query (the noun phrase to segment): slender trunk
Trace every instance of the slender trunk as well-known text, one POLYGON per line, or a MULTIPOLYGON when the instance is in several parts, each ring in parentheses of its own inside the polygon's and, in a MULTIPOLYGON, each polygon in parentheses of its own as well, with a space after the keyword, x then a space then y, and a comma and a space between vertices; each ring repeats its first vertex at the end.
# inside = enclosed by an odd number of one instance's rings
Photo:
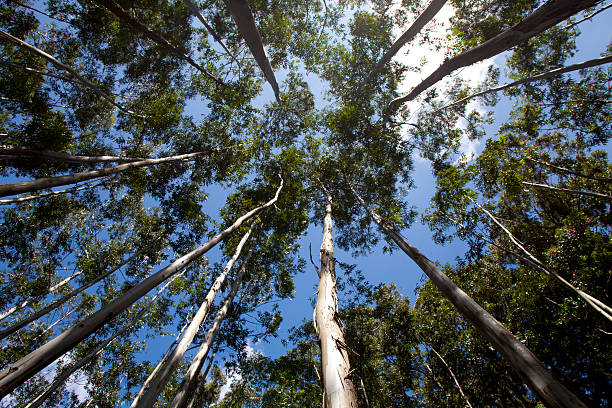
POLYGON ((171 162, 185 160, 191 160, 197 157, 205 154, 205 152, 192 153, 154 159, 146 159, 139 161, 121 164, 111 167, 60 176, 41 178, 34 180, 0 185, 0 197, 2 197, 45 189, 60 186, 72 184, 79 182, 120 173, 129 169, 154 165, 171 162))
POLYGON ((465 102, 474 98, 524 84, 545 79, 565 73, 588 68, 605 64, 612 62, 612 55, 590 60, 560 68, 555 69, 526 78, 521 79, 513 82, 479 92, 473 94, 458 100, 452 103, 433 111, 434 114, 446 109, 450 108, 465 102))
POLYGON ((230 292, 224 300, 211 326, 207 332, 204 340, 194 358, 181 383, 179 390, 170 404, 170 408, 177 408, 182 407, 187 404, 187 397, 193 393, 197 384, 197 379, 207 355, 213 342, 239 288, 246 270, 246 265, 252 252, 252 247, 242 265, 236 279, 232 285, 230 292))
POLYGON ((392 226, 387 226, 382 219, 374 210, 370 208, 351 185, 353 193, 383 232, 389 236, 421 269, 428 276, 441 292, 454 306, 465 319, 472 323, 476 330, 485 337, 524 380, 529 387, 545 404, 555 408, 562 407, 566 408, 587 407, 584 403, 553 377, 542 362, 537 359, 530 350, 507 329, 450 280, 437 266, 414 247, 407 243, 392 226))
POLYGON ((151 373, 144 382, 131 405, 130 408, 134 407, 137 402, 141 398, 145 391, 148 386, 155 377, 159 371, 166 363, 170 354, 183 335, 185 331, 189 324, 189 322, 186 322, 172 343, 168 348, 166 352, 162 358, 151 373))
POLYGON ((90 163, 113 162, 118 162, 120 163, 141 161, 147 159, 141 158, 137 158, 114 156, 94 156, 74 155, 63 152, 57 152, 46 150, 38 150, 26 147, 5 145, 0 147, 0 158, 15 158, 30 157, 34 158, 55 160, 70 163, 90 163))
POLYGON ((404 34, 401 35, 392 45, 386 53, 382 56, 369 76, 370 79, 377 75, 391 59, 401 48, 412 40, 423 28, 429 21, 431 21, 444 5, 447 0, 432 0, 430 4, 427 7, 417 18, 404 34))
POLYGON ((357 401, 355 388, 349 377, 351 370, 343 330, 338 315, 338 305, 335 268, 335 260, 333 254, 332 207, 332 196, 327 193, 326 202, 326 210, 323 227, 323 234, 320 256, 321 264, 320 268, 317 303, 315 308, 317 333, 321 350, 322 379, 324 387, 326 408, 342 408, 357 407, 357 401))
POLYGON ((99 183, 93 184, 83 185, 63 190, 52 191, 50 192, 32 195, 24 196, 19 197, 10 199, 0 199, 0 205, 7 205, 21 203, 49 197, 72 193, 76 192, 95 188, 109 184, 113 182, 104 181, 99 183))
POLYGON ((403 103, 414 99, 424 91, 457 69, 470 65, 494 56, 526 41, 530 38, 540 33, 575 14, 598 3, 598 0, 549 0, 519 23, 478 46, 464 52, 446 61, 430 75, 420 83, 407 95, 394 99, 387 109, 388 113, 394 110, 403 103))
POLYGON ((96 85, 92 82, 79 74, 76 70, 65 64, 64 64, 49 54, 33 46, 28 43, 1 30, 0 31, 0 38, 12 43, 20 47, 37 56, 47 60, 57 68, 61 70, 69 72, 72 75, 83 85, 89 88, 112 105, 125 113, 139 117, 143 117, 115 102, 114 98, 103 91, 96 85))
POLYGON ((267 80, 272 87, 277 101, 280 101, 280 91, 275 76, 268 58, 265 52, 261 36, 255 24, 254 18, 248 4, 247 0, 228 0, 228 4, 233 18, 237 25, 241 34, 267 80))
POLYGON ((238 67, 241 67, 241 65, 237 58, 233 55, 220 38, 212 27, 209 25, 200 12, 197 6, 190 0, 184 0, 187 5, 191 11, 199 20, 217 43, 221 44, 220 45, 227 54, 233 60, 237 63, 238 67))
POLYGON ((548 275, 552 277, 564 286, 574 292, 590 306, 608 320, 612 322, 612 308, 585 292, 577 288, 558 274, 550 269, 542 262, 527 250, 521 242, 491 213, 474 200, 470 198, 471 201, 482 211, 500 228, 504 231, 511 241, 515 245, 541 270, 548 275))
POLYGON ((50 364, 54 360, 65 353, 120 314, 152 289, 196 260, 242 225, 242 223, 274 204, 277 200, 283 185, 283 179, 281 178, 279 187, 271 200, 240 217, 230 226, 201 246, 176 260, 169 265, 130 289, 98 311, 16 362, 10 365, 0 372, 0 398, 4 397, 13 390, 50 364))
MULTIPOLYGON (((62 385, 73 373, 87 364, 95 357, 101 354, 108 345, 118 337, 124 334, 143 318, 148 311, 148 308, 143 308, 130 322, 111 336, 96 346, 78 361, 63 370, 60 374, 55 377, 53 381, 47 389, 28 404, 25 408, 37 408, 45 401, 54 394, 58 387, 62 385)), ((163 291, 176 279, 185 272, 181 272, 168 281, 148 303, 152 304, 163 291)))
POLYGON ((546 184, 529 182, 523 181, 522 184, 535 187, 557 191, 573 194, 580 195, 584 195, 608 200, 612 200, 612 196, 607 194, 599 193, 590 191, 562 188, 546 184))
POLYGON ((34 8, 23 3, 19 1, 13 0, 9 0, 9 1, 27 9, 31 10, 35 12, 45 16, 51 19, 64 23, 72 25, 73 24, 69 21, 62 19, 59 18, 49 14, 41 10, 34 8))
POLYGON ((77 306, 70 311, 64 314, 57 320, 55 322, 51 324, 42 332, 34 339, 38 340, 41 337, 47 332, 53 329, 56 325, 60 323, 65 319, 78 310, 77 306))
MULTIPOLYGON (((216 342, 214 347, 213 352, 206 367, 204 371, 200 373, 197 380, 198 384, 200 384, 205 381, 208 374, 211 368, 218 350, 220 343, 216 342)), ((194 405, 200 397, 201 391, 203 387, 198 387, 194 392, 185 408, 194 408, 194 405)))
MULTIPOLYGON (((35 298, 31 298, 26 300, 18 305, 14 306, 0 315, 0 320, 2 320, 18 310, 20 310, 26 307, 32 303, 37 301, 41 299, 41 297, 37 297, 35 298)), ((47 292, 44 296, 45 296, 51 293, 65 285, 78 276, 82 275, 82 271, 78 271, 54 285, 49 288, 47 292)))
POLYGON ((107 272, 99 276, 86 284, 83 285, 58 299, 42 309, 23 319, 15 323, 9 327, 0 331, 0 340, 12 334, 36 320, 42 317, 61 306, 74 297, 85 290, 109 276, 134 259, 142 252, 138 251, 128 258, 107 272))
POLYGON ((612 7, 612 4, 609 4, 605 6, 596 11, 580 20, 566 26, 565 29, 568 29, 573 27, 585 21, 590 19, 596 15, 612 7))
POLYGON ((473 408, 467 397, 464 392, 459 382, 454 373, 443 357, 430 345, 426 342, 422 341, 438 358, 446 368, 449 372, 459 391, 467 406, 471 408, 473 408))
POLYGON ((540 164, 544 165, 562 172, 589 179, 608 183, 612 182, 612 178, 605 178, 597 177, 583 173, 579 172, 563 167, 555 165, 549 162, 532 158, 528 156, 524 156, 524 158, 530 161, 540 164))
POLYGON ((131 405, 132 408, 141 407, 151 407, 154 403, 183 358, 184 355, 199 330, 202 323, 207 317, 210 309, 217 293, 221 287, 233 265, 240 255, 243 247, 247 241, 254 228, 254 223, 247 233, 243 236, 234 253, 227 263, 222 272, 216 279, 207 294, 199 309, 191 321, 183 336, 172 352, 167 361, 151 381, 149 387, 141 398, 136 398, 131 405))
POLYGON ((224 82, 209 72, 200 65, 195 62, 191 57, 187 55, 186 51, 173 45, 166 39, 160 35, 154 32, 148 27, 137 19, 134 15, 123 8, 123 7, 113 0, 96 0, 96 2, 108 9, 111 12, 122 21, 134 29, 142 32, 145 36, 159 45, 169 52, 175 55, 189 63, 192 66, 219 85, 224 87, 227 85, 224 82))

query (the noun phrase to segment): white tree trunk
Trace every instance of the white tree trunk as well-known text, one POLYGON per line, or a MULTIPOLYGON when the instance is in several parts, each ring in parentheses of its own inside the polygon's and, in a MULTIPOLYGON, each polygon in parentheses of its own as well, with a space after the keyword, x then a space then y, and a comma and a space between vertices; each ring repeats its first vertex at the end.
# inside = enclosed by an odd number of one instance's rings
POLYGON ((22 384, 63 354, 70 350, 80 342, 120 314, 156 286, 186 267, 228 236, 247 220, 274 204, 277 200, 284 183, 282 179, 274 197, 266 203, 250 211, 236 220, 233 224, 201 246, 176 260, 169 265, 130 289, 100 310, 27 355, 15 363, 11 364, 0 372, 0 398, 5 396, 18 386, 22 384))
POLYGON ((0 158, 20 158, 27 157, 45 159, 55 160, 70 163, 90 163, 113 162, 132 162, 146 160, 143 158, 137 158, 114 156, 93 156, 75 155, 63 152, 58 152, 47 150, 38 150, 26 147, 5 145, 0 147, 0 158))
POLYGON ((78 186, 71 188, 63 190, 59 190, 50 192, 19 197, 10 199, 0 199, 0 205, 7 205, 20 203, 44 198, 76 192, 99 187, 114 183, 113 181, 103 181, 98 183, 78 186))
POLYGON ((205 152, 192 153, 154 159, 146 159, 139 161, 121 164, 115 166, 66 175, 60 176, 41 178, 34 180, 0 185, 0 197, 24 193, 60 186, 72 184, 79 182, 120 173, 128 169, 148 166, 177 161, 191 160, 197 157, 205 154, 205 152))
POLYGON ((253 231, 254 225, 252 225, 248 232, 243 236, 236 249, 233 255, 226 264, 221 274, 217 277, 190 323, 183 336, 172 352, 167 361, 151 381, 149 387, 141 398, 136 398, 131 405, 132 408, 151 407, 152 406, 179 364, 188 348, 199 330, 202 323, 207 317, 211 306, 217 294, 231 269, 233 265, 240 255, 243 247, 253 231))
POLYGON ((207 332, 204 340, 193 359, 191 364, 181 383, 179 390, 170 404, 170 408, 177 408, 185 406, 188 402, 188 396, 193 395, 199 374, 207 355, 214 340, 238 290, 246 270, 246 265, 249 259, 253 249, 251 248, 245 259, 233 284, 230 292, 224 300, 211 326, 207 332))
POLYGON ((519 340, 507 329, 456 285, 430 260, 403 239, 401 235, 391 226, 386 225, 378 213, 369 207, 352 186, 351 188, 355 196, 383 232, 391 238, 420 268, 432 281, 440 291, 454 306, 461 315, 472 324, 477 331, 486 338, 522 378, 531 390, 547 405, 554 408, 586 408, 585 404, 563 385, 557 381, 541 361, 519 340))
POLYGON ((325 400, 325 408, 342 408, 357 407, 357 399, 354 385, 348 377, 351 370, 343 331, 338 315, 338 305, 335 268, 335 260, 333 254, 332 207, 332 197, 327 194, 326 209, 323 227, 323 235, 320 256, 321 265, 319 275, 318 296, 315 310, 317 331, 321 352, 322 378, 325 400))

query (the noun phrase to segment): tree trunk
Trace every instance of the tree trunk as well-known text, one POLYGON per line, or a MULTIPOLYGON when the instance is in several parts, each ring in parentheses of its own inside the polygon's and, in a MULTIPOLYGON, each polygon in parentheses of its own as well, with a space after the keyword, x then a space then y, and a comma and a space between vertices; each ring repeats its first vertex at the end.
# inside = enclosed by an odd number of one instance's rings
POLYGON ((603 199, 608 200, 612 200, 612 196, 607 194, 599 193, 591 191, 562 188, 546 184, 529 182, 523 181, 522 184, 535 187, 557 191, 578 195, 584 195, 603 199))
POLYGON ((72 184, 79 182, 120 173, 128 169, 142 167, 183 160, 190 160, 194 158, 205 154, 205 152, 192 153, 173 156, 154 159, 146 159, 139 161, 121 164, 111 167, 60 176, 41 178, 34 180, 0 185, 0 197, 2 197, 29 192, 60 186, 72 184))
POLYGON ((248 4, 247 0, 228 0, 228 4, 233 18, 237 25, 241 34, 267 80, 272 87, 277 101, 280 102, 280 91, 275 76, 268 58, 266 55, 261 37, 256 25, 251 11, 248 4))
POLYGON ((266 203, 250 211, 237 219, 233 224, 201 246, 176 260, 169 265, 130 289, 98 311, 16 362, 10 365, 0 372, 0 398, 4 397, 18 386, 22 384, 56 359, 120 314, 156 286, 186 267, 228 236, 250 218, 276 203, 283 185, 282 177, 279 186, 274 197, 266 203))
POLYGON ((513 87, 515 87, 527 83, 545 79, 565 73, 588 68, 605 64, 612 62, 612 55, 590 60, 560 68, 555 69, 526 78, 521 79, 513 82, 472 94, 440 108, 434 111, 434 114, 465 102, 474 98, 513 87))
POLYGON ((12 334, 36 320, 56 309, 80 293, 109 276, 134 259, 142 252, 140 250, 127 259, 107 272, 97 277, 88 283, 83 285, 58 299, 47 306, 27 317, 15 323, 9 327, 0 331, 0 340, 12 334))
POLYGON ((387 226, 379 215, 369 207, 352 186, 351 188, 354 194, 382 231, 392 239, 421 269, 432 281, 440 291, 454 306, 465 319, 472 323, 476 330, 487 339, 523 379, 532 391, 547 405, 554 408, 572 408, 581 407, 586 408, 585 404, 553 377, 542 362, 537 359, 529 349, 499 322, 457 286, 430 260, 403 239, 399 233, 391 226, 387 226))
POLYGON ((70 163, 89 163, 112 162, 117 162, 121 163, 128 162, 133 162, 145 160, 144 158, 136 158, 113 156, 92 156, 74 155, 63 152, 57 152, 46 150, 38 150, 26 147, 5 145, 0 147, 0 158, 18 158, 29 157, 34 158, 55 160, 70 163))
POLYGON ((370 80, 381 71, 384 67, 397 53, 401 48, 412 40, 422 29, 429 21, 431 21, 444 5, 447 0, 432 0, 430 4, 427 7, 417 18, 404 34, 401 35, 392 45, 386 53, 382 56, 369 76, 370 80))
POLYGON ((37 56, 45 59, 59 69, 68 72, 72 75, 83 85, 89 88, 101 97, 123 112, 128 114, 143 118, 143 117, 115 102, 114 98, 113 98, 100 89, 99 87, 89 80, 82 76, 75 70, 67 65, 62 63, 52 56, 41 50, 20 39, 0 30, 0 38, 1 38, 18 46, 37 56))
POLYGON ((95 1, 109 10, 122 21, 131 27, 143 33, 148 38, 156 43, 171 53, 186 61, 192 66, 219 85, 226 87, 225 83, 198 64, 189 56, 187 54, 185 50, 180 49, 173 45, 166 39, 160 35, 154 32, 130 13, 113 0, 97 0, 95 1))
POLYGON ((151 381, 149 387, 141 398, 136 398, 130 407, 151 407, 157 399, 158 395, 162 392, 168 381, 183 358, 184 355, 199 330, 202 323, 207 317, 210 309, 217 293, 221 287, 233 265, 240 255, 242 249, 252 232, 254 227, 254 223, 247 233, 243 236, 234 253, 227 263, 222 272, 216 279, 207 294, 199 309, 191 321, 182 338, 172 352, 167 361, 151 381))
POLYGON ((523 42, 581 11, 598 3, 598 0, 549 0, 518 24, 490 39, 482 44, 445 61, 443 64, 405 96, 394 99, 387 109, 388 114, 403 103, 414 99, 424 91, 457 69, 467 66, 494 56, 511 48, 523 42))
POLYGON ((194 357, 190 366, 181 383, 179 390, 170 404, 170 408, 177 408, 185 406, 188 402, 187 398, 194 393, 200 371, 213 342, 239 288, 246 270, 246 265, 249 259, 253 249, 251 248, 245 259, 233 284, 230 292, 224 300, 211 326, 207 332, 205 338, 198 351, 194 357))
POLYGON ((338 315, 338 305, 335 268, 335 260, 333 254, 332 207, 332 196, 327 193, 326 202, 326 210, 323 227, 323 235, 320 256, 321 265, 320 267, 317 303, 315 308, 317 333, 321 350, 322 379, 325 397, 325 408, 342 408, 357 407, 357 401, 355 388, 352 382, 348 377, 351 371, 343 330, 338 315))
MULTIPOLYGON (((118 337, 124 334, 143 318, 149 308, 143 308, 130 322, 111 336, 96 346, 78 361, 63 370, 60 374, 55 377, 53 381, 47 389, 28 404, 25 408, 37 408, 55 392, 72 374, 90 362, 93 358, 102 353, 107 346, 118 337)), ((181 272, 168 281, 148 303, 152 304, 161 293, 176 279, 185 272, 181 272)))
POLYGON ((597 177, 569 169, 564 167, 558 166, 548 162, 541 160, 536 159, 528 156, 522 156, 526 159, 533 162, 538 163, 565 173, 571 174, 576 176, 593 180, 607 183, 611 183, 612 179, 610 178, 597 177))
MULTIPOLYGON (((211 357, 209 358, 209 362, 207 366, 204 371, 200 373, 197 380, 199 384, 206 380, 206 378, 211 368, 213 363, 220 344, 220 342, 216 342, 211 357)), ((186 408, 194 408, 194 406, 201 394, 202 387, 198 387, 193 393, 185 407, 186 408)))

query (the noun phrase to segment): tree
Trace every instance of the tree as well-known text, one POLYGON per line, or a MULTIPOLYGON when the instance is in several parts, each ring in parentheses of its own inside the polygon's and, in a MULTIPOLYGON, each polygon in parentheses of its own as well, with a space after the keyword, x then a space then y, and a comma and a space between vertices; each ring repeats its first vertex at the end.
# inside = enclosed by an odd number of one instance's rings
POLYGON ((0 196, 24 195, 0 200, 0 393, 7 405, 90 406, 246 406, 549 406, 609 405, 609 334, 610 206, 612 170, 605 150, 610 137, 609 51, 571 63, 582 23, 603 18, 607 6, 595 1, 393 1, 388 0, 320 1, 117 0, 9 1, 0 8, 0 196), (307 268, 301 242, 313 225, 323 226, 315 319, 293 329, 288 350, 276 358, 250 351, 249 345, 278 337, 285 312, 277 303, 295 294, 294 276, 307 268), (361 271, 341 258, 370 255, 380 251, 405 251, 427 275, 413 304, 390 282, 374 285, 366 282, 377 270, 361 271), (427 259, 403 237, 421 214, 439 244, 460 238, 467 249, 449 266, 427 259), (404 97, 399 91, 406 73, 420 70, 419 62, 403 59, 400 49, 410 53, 424 44, 447 59, 404 97), (428 212, 416 212, 413 173, 418 155, 428 163, 436 181, 428 212), (492 66, 482 84, 467 82, 455 70, 507 51, 504 85, 498 85, 503 70, 492 66), (433 19, 444 6, 452 13, 450 30, 438 36, 433 19), (165 356, 151 344, 183 332, 165 356), (483 142, 472 157, 463 153, 467 140, 483 142), (68 376, 79 375, 87 391, 77 394, 68 376), (495 105, 502 98, 513 105, 507 119, 495 105), (164 283, 168 289, 147 303, 147 294, 164 283), (271 85, 275 98, 264 100, 265 81, 271 85), (230 271, 234 260, 242 267, 237 275, 230 271))

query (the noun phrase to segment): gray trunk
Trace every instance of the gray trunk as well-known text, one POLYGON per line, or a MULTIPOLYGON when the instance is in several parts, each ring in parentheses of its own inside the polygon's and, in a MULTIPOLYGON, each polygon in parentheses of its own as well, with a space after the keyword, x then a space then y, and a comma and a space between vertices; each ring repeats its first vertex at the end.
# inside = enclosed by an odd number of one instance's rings
POLYGON ((113 156, 92 156, 74 155, 63 152, 57 152, 46 150, 38 150, 26 147, 5 145, 0 147, 0 158, 20 158, 27 157, 45 159, 55 160, 70 163, 90 163, 113 162, 117 162, 121 163, 126 162, 133 162, 145 160, 144 158, 136 158, 113 156))
POLYGON ((50 192, 19 197, 10 199, 0 199, 0 205, 5 205, 16 204, 49 197, 72 193, 85 190, 91 189, 115 183, 112 181, 103 181, 99 183, 83 185, 63 190, 52 191, 50 192))
POLYGON ((233 224, 201 246, 178 259, 132 288, 106 306, 16 362, 10 365, 0 372, 0 398, 5 396, 47 366, 57 358, 70 350, 83 340, 120 314, 152 289, 196 260, 242 225, 242 223, 274 204, 277 200, 284 183, 282 179, 274 197, 265 204, 250 211, 236 220, 233 224))
POLYGON ((198 332, 203 321, 207 318, 208 314, 216 295, 231 269, 233 265, 240 255, 242 249, 253 230, 254 224, 240 241, 233 255, 227 263, 222 272, 216 279, 207 294, 199 309, 193 318, 183 336, 172 352, 167 361, 152 380, 148 388, 142 397, 134 400, 131 407, 151 407, 157 399, 158 395, 162 392, 166 384, 178 366, 189 346, 198 332))
POLYGON ((228 4, 233 18, 237 25, 241 34, 267 80, 272 87, 277 101, 280 101, 280 92, 273 70, 265 52, 261 36, 256 26, 252 13, 246 0, 228 0, 228 4))
POLYGON ((435 264, 403 239, 399 233, 391 226, 387 226, 379 215, 369 207, 357 192, 351 187, 356 197, 385 234, 389 236, 420 268, 432 281, 440 291, 454 306, 461 315, 473 325, 478 332, 486 338, 522 378, 531 390, 547 405, 554 408, 586 408, 585 404, 553 377, 540 360, 519 340, 507 329, 450 280, 435 264))
POLYGON ((34 180, 0 185, 0 197, 2 197, 45 189, 60 186, 67 185, 120 173, 128 169, 142 167, 183 160, 190 160, 205 154, 204 152, 191 153, 155 159, 147 159, 139 161, 121 164, 96 170, 92 170, 68 175, 42 178, 34 180))
POLYGON ((494 56, 511 48, 523 42, 581 11, 598 3, 598 0, 549 0, 519 23, 478 46, 464 52, 450 59, 446 60, 443 64, 405 96, 394 99, 387 108, 387 112, 393 111, 403 103, 414 99, 424 91, 457 69, 470 65, 494 56))
POLYGON ((335 268, 335 261, 333 253, 332 208, 332 197, 328 194, 326 204, 326 212, 323 227, 323 235, 320 256, 321 265, 320 269, 317 302, 315 310, 317 335, 319 340, 321 352, 322 378, 324 389, 325 408, 342 408, 357 407, 357 401, 355 388, 349 377, 351 370, 343 331, 338 315, 338 305, 335 268))

